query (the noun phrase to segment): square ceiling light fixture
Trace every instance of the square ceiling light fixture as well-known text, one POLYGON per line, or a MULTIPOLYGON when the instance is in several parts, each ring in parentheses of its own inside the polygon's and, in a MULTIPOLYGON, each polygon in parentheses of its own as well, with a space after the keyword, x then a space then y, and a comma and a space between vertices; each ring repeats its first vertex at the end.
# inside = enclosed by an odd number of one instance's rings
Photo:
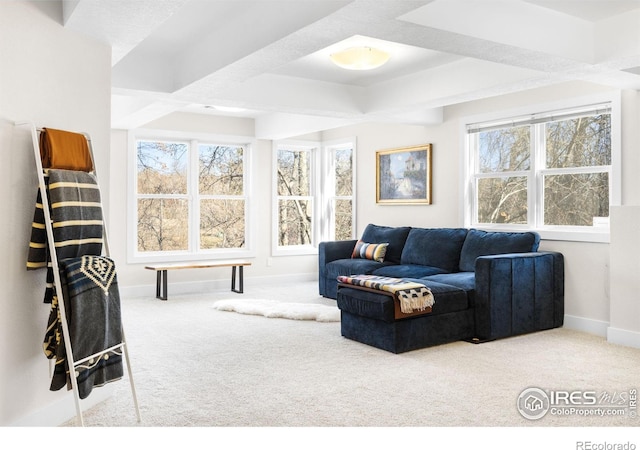
POLYGON ((342 68, 350 70, 370 70, 378 68, 387 63, 390 58, 389 53, 371 46, 364 45, 360 46, 349 47, 343 50, 340 50, 330 54, 330 58, 334 64, 342 68))

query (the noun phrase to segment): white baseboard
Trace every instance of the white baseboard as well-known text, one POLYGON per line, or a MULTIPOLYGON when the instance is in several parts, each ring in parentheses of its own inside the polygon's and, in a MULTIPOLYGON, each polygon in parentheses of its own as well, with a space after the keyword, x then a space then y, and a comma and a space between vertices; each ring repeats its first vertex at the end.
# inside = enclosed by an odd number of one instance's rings
MULTIPOLYGON (((224 279, 184 282, 178 282, 172 283, 169 277, 167 290, 169 299, 173 295, 198 294, 215 291, 229 291, 231 287, 231 279, 224 279)), ((253 285, 265 286, 274 285, 281 285, 287 282, 291 282, 291 275, 275 275, 277 276, 250 277, 244 276, 244 290, 248 289, 253 285)), ((127 298, 151 296, 155 298, 156 288, 155 283, 153 284, 130 286, 119 286, 119 290, 121 297, 127 298)), ((308 273, 306 274, 295 274, 296 281, 313 281, 318 279, 318 273, 308 273)))
POLYGON ((583 317, 569 315, 565 315, 563 327, 565 328, 605 337, 607 336, 607 330, 609 326, 609 322, 585 318, 583 317))
MULTIPOLYGON (((69 392, 57 400, 52 402, 41 409, 23 417, 9 426, 14 427, 52 427, 59 426, 77 417, 77 413, 73 393, 69 392)), ((91 394, 86 399, 80 400, 80 406, 83 413, 98 404, 106 400, 113 395, 116 386, 109 384, 103 386, 94 388, 91 394)), ((129 382, 127 378, 117 382, 129 382)))
POLYGON ((607 341, 611 343, 626 346, 637 348, 640 348, 640 332, 626 330, 612 327, 608 327, 607 334, 607 341))
POLYGON ((609 322, 594 320, 576 316, 564 315, 564 327, 570 329, 600 336, 606 338, 607 342, 615 344, 637 348, 640 348, 640 332, 621 329, 610 326, 609 322))

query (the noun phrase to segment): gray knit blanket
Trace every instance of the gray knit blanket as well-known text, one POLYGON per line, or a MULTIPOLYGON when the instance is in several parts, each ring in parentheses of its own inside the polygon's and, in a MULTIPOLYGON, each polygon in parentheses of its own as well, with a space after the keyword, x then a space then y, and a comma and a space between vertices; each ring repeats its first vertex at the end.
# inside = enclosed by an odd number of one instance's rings
MULTIPOLYGON (((93 357, 77 365, 72 373, 77 377, 79 398, 83 399, 90 395, 94 386, 100 386, 123 377, 122 348, 118 346, 123 340, 120 302, 115 265, 109 257, 88 255, 77 258, 64 259, 59 262, 66 315, 74 361, 78 362, 89 357, 93 357), (95 355, 113 347, 117 347, 103 354, 95 355)), ((58 390, 65 386, 71 388, 71 382, 59 308, 58 297, 54 296, 52 300, 50 315, 44 341, 44 353, 50 359, 55 358, 55 366, 50 389, 58 390)))

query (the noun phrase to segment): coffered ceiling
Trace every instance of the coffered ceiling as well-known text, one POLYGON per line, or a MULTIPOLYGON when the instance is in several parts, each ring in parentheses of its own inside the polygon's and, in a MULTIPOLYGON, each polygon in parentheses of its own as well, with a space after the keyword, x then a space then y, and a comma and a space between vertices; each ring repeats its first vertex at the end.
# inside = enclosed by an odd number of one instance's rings
POLYGON ((63 0, 63 25, 112 45, 112 127, 133 128, 175 111, 255 117, 257 137, 277 138, 364 121, 387 121, 421 124, 438 122, 446 105, 572 80, 581 80, 627 89, 640 90, 640 0, 203 0, 63 0), (392 56, 386 65, 371 71, 350 71, 334 66, 328 55, 342 46, 362 42, 387 50, 392 56), (242 112, 221 112, 211 106, 243 108, 242 112))

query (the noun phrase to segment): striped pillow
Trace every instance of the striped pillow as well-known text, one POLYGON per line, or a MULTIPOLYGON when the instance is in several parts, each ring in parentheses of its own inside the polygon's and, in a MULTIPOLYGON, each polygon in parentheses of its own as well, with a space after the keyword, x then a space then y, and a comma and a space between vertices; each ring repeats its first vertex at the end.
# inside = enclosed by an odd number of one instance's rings
POLYGON ((358 258, 374 260, 379 262, 383 262, 389 243, 374 244, 368 243, 362 241, 358 241, 355 246, 352 254, 352 258, 358 258))

